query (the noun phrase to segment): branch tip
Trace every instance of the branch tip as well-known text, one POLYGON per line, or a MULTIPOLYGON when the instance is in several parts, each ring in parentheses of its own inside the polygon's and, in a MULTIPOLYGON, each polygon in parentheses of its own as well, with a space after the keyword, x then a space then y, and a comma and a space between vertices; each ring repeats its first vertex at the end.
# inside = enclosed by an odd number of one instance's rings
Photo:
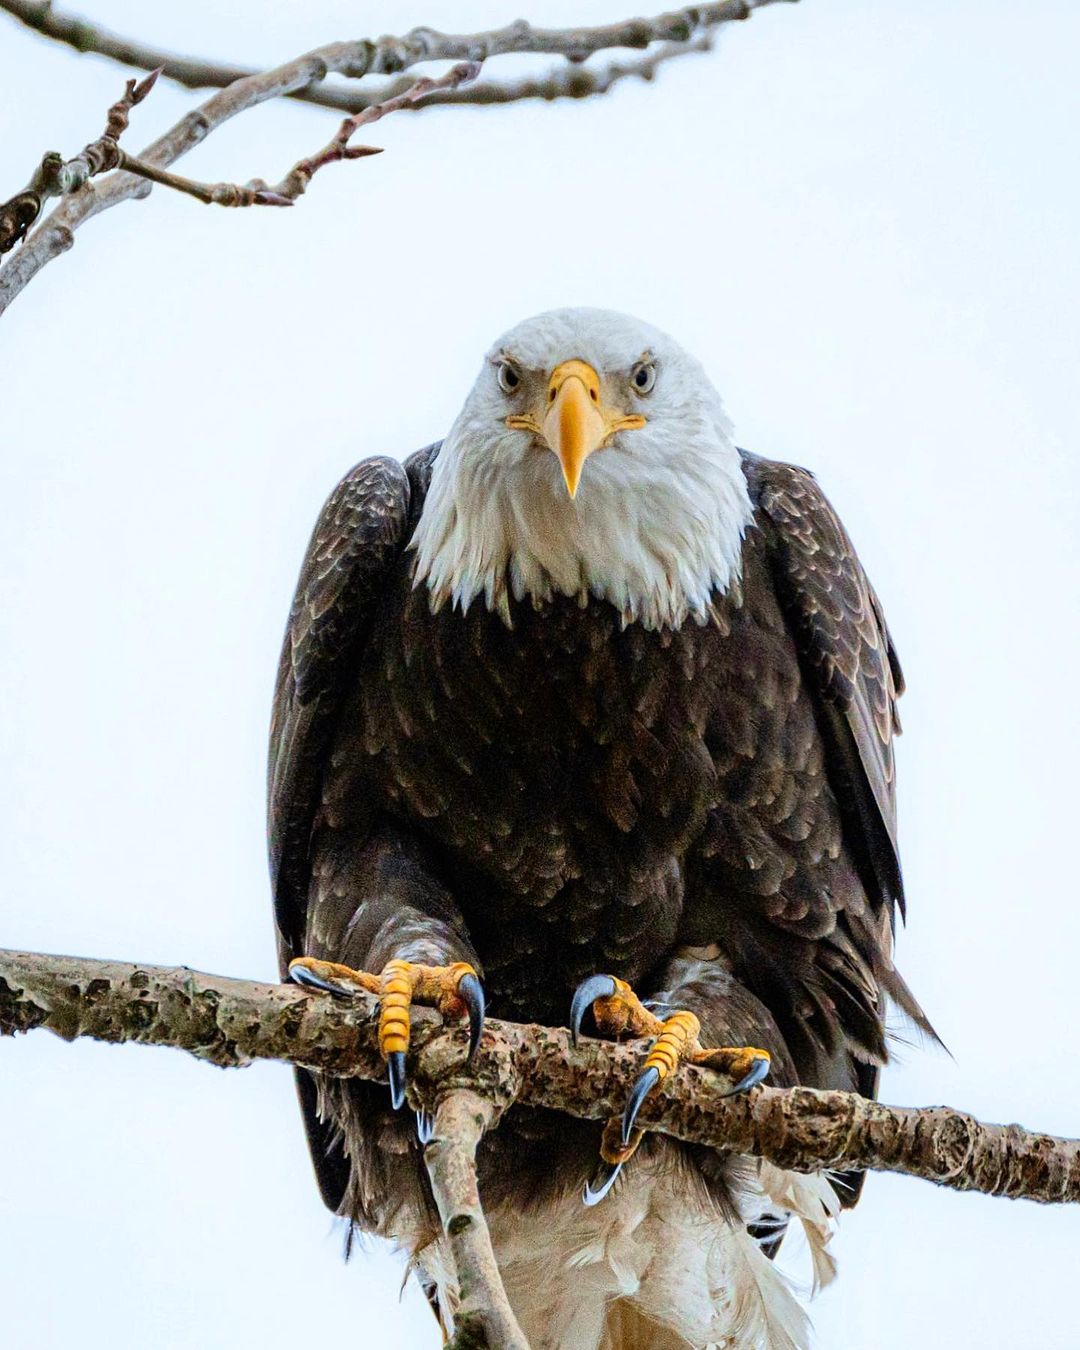
POLYGON ((141 103, 154 87, 164 70, 164 66, 159 65, 140 83, 135 88, 132 95, 133 104, 141 103))

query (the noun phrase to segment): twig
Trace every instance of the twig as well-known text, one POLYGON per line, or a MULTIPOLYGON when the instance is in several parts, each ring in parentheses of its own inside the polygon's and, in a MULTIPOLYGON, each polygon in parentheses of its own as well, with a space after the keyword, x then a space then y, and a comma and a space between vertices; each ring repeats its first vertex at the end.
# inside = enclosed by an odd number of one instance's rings
POLYGON ((467 1088, 454 1088, 440 1096, 436 1110, 433 1136, 423 1153, 440 1219, 451 1250, 458 1281, 460 1301, 454 1313, 454 1335, 447 1350, 486 1346, 503 1350, 530 1350, 513 1313, 500 1277, 478 1191, 475 1152, 484 1133, 491 1127, 497 1114, 491 1101, 467 1088))
MULTIPOLYGON (((639 1123, 685 1140, 764 1159, 797 1171, 873 1169, 921 1177, 947 1187, 1051 1203, 1080 1202, 1080 1141, 1057 1138, 1015 1126, 988 1125, 952 1108, 901 1108, 868 1101, 852 1093, 760 1088, 736 1098, 725 1098, 726 1079, 690 1066, 682 1068, 646 1101, 639 1123)), ((175 1046, 222 1066, 241 1066, 255 1059, 281 1059, 333 1075, 383 1079, 374 1000, 364 997, 346 1004, 290 986, 256 984, 175 969, 0 951, 0 1034, 46 1027, 63 1036, 175 1046)), ((521 1025, 489 1019, 476 1065, 468 1075, 482 1096, 562 1111, 584 1119, 607 1119, 620 1110, 640 1064, 633 1048, 590 1039, 575 1050, 565 1029, 521 1025)), ((464 1029, 443 1029, 436 1014, 418 1008, 412 1017, 415 1073, 410 1090, 416 1103, 427 1105, 451 1072, 460 1086, 467 1039, 464 1029)))
POLYGON ((115 169, 128 159, 118 145, 119 138, 127 128, 131 108, 142 102, 153 87, 160 72, 154 71, 141 82, 127 81, 124 95, 108 111, 105 131, 98 139, 90 143, 75 157, 65 162, 57 152, 46 153, 25 189, 0 206, 0 255, 9 251, 24 238, 38 217, 46 200, 74 193, 84 186, 92 176, 115 169))
POLYGON ((119 167, 142 177, 192 196, 205 203, 231 207, 246 207, 254 205, 289 206, 306 191, 307 185, 316 172, 330 163, 366 157, 380 153, 379 147, 349 145, 350 137, 363 126, 372 124, 388 114, 415 105, 417 101, 437 91, 453 90, 476 77, 480 67, 474 63, 460 63, 440 78, 423 78, 413 81, 400 93, 345 119, 332 140, 312 156, 296 163, 279 184, 271 188, 260 179, 243 186, 229 183, 205 184, 175 174, 120 152, 119 167))
POLYGON ((457 64, 440 78, 421 78, 396 95, 372 105, 343 121, 336 135, 317 154, 297 162, 282 181, 263 193, 277 199, 277 204, 288 204, 304 193, 313 175, 327 164, 343 159, 351 159, 379 152, 376 148, 364 146, 349 147, 349 139, 363 126, 372 124, 388 114, 414 105, 427 96, 443 91, 454 91, 476 79, 481 68, 479 63, 468 61, 457 64))
MULTIPOLYGON (((136 157, 142 166, 163 170, 230 118, 269 99, 298 94, 336 74, 352 79, 395 74, 427 60, 482 61, 508 53, 555 54, 577 63, 600 51, 621 46, 643 49, 655 42, 675 43, 684 51, 694 50, 694 39, 723 24, 748 18, 755 11, 779 0, 720 0, 714 3, 594 28, 537 29, 522 21, 484 34, 451 35, 420 27, 404 37, 331 43, 269 71, 237 78, 189 114, 136 157)), ((121 173, 65 199, 28 239, 23 249, 0 269, 0 314, 45 265, 72 247, 75 230, 88 219, 128 199, 144 197, 151 187, 145 176, 121 173)), ((565 78, 548 82, 522 81, 516 97, 580 97, 589 92, 603 92, 614 80, 601 74, 591 90, 588 83, 565 78)), ((497 87, 479 83, 472 87, 473 102, 507 102, 514 86, 497 87)), ((45 32, 44 22, 30 22, 27 0, 0 0, 0 6, 45 32)), ((417 107, 428 107, 442 99, 458 102, 466 90, 440 90, 420 101, 417 107)), ((90 27, 75 44, 97 51, 90 27)), ((57 30, 48 35, 71 40, 57 30)), ((34 8, 38 20, 48 17, 34 8)))

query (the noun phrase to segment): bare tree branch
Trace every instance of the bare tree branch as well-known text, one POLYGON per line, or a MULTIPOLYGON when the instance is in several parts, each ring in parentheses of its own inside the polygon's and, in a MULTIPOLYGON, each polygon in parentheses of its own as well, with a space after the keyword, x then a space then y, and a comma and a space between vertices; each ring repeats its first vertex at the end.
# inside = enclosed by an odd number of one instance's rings
MULTIPOLYGON (((381 39, 387 46, 387 61, 401 60, 401 65, 387 64, 384 70, 402 70, 420 61, 437 59, 486 61, 489 57, 511 53, 557 53, 577 62, 596 52, 622 46, 640 49, 660 40, 675 43, 678 55, 696 33, 732 20, 748 18, 753 10, 777 0, 740 0, 687 8, 650 19, 637 19, 590 29, 558 30, 534 29, 523 21, 483 35, 453 36, 422 28, 400 39, 381 39)), ((48 0, 0 0, 0 8, 37 33, 84 53, 95 53, 148 72, 160 68, 165 77, 189 88, 220 88, 258 73, 249 67, 179 54, 116 33, 84 17, 61 12, 48 0)), ((387 97, 382 91, 375 97, 354 87, 323 87, 317 84, 290 92, 289 97, 353 113, 387 97)), ((439 101, 452 102, 510 101, 480 96, 494 94, 500 86, 488 85, 439 101)), ((533 93, 518 97, 557 97, 555 93, 533 93)))
POLYGON ((110 111, 107 132, 67 163, 55 151, 46 153, 27 187, 0 207, 0 256, 24 240, 49 198, 73 194, 95 175, 116 168, 189 195, 204 203, 236 208, 256 205, 289 206, 303 193, 315 172, 329 163, 382 153, 379 147, 347 145, 350 138, 361 126, 374 123, 390 112, 434 104, 497 104, 537 99, 582 98, 607 92, 617 82, 634 76, 648 82, 662 64, 689 51, 706 52, 712 41, 706 33, 687 46, 672 42, 660 44, 655 52, 629 62, 612 62, 598 70, 569 64, 542 77, 526 77, 514 81, 474 83, 481 68, 475 63, 459 63, 443 76, 416 79, 406 76, 382 88, 380 101, 363 100, 358 111, 344 121, 333 139, 318 154, 297 162, 278 186, 271 189, 259 178, 243 186, 230 183, 205 184, 170 172, 126 153, 116 143, 127 124, 126 112, 144 99, 162 72, 159 66, 142 82, 128 81, 125 95, 110 111), (122 112, 122 125, 113 119, 122 112))
MULTIPOLYGON (((0 314, 47 263, 73 246, 75 230, 88 219, 128 199, 144 197, 150 189, 149 178, 165 182, 160 172, 230 118, 269 99, 304 93, 336 73, 350 79, 396 74, 423 62, 447 60, 481 63, 499 55, 527 53, 556 55, 578 64, 597 52, 622 47, 645 49, 654 43, 667 44, 644 61, 597 72, 557 71, 544 80, 528 79, 500 85, 485 81, 469 89, 437 88, 408 106, 428 107, 437 102, 501 103, 524 98, 582 97, 607 90, 617 80, 637 73, 648 79, 662 61, 701 47, 701 38, 722 24, 750 17, 753 11, 779 0, 721 0, 648 18, 577 29, 539 29, 522 21, 485 33, 456 36, 421 27, 402 37, 332 43, 267 72, 242 75, 187 115, 137 157, 140 172, 114 174, 99 184, 88 184, 65 200, 31 235, 20 252, 0 268, 0 314)), ((95 34, 116 56, 124 40, 58 15, 23 0, 0 0, 0 7, 41 31, 84 49, 97 50, 95 34)), ((395 98, 404 91, 393 87, 375 94, 376 103, 395 98)), ((168 53, 153 53, 158 57, 169 70, 168 53)), ((137 49, 147 60, 149 49, 137 49)))
POLYGON ((314 155, 297 162, 281 182, 272 189, 260 178, 242 186, 230 183, 205 184, 142 161, 120 149, 116 141, 127 126, 126 112, 145 98, 161 73, 160 67, 138 85, 130 79, 124 96, 110 111, 107 132, 66 164, 56 152, 46 153, 26 189, 0 206, 0 256, 22 242, 49 198, 74 193, 97 174, 117 168, 191 196, 204 203, 236 208, 256 205, 289 206, 303 193, 315 172, 329 163, 381 154, 380 147, 348 145, 353 133, 392 112, 438 103, 495 104, 537 99, 580 98, 605 93, 618 81, 634 76, 649 82, 662 64, 689 51, 706 52, 711 42, 706 34, 688 46, 666 42, 646 57, 623 63, 613 61, 599 71, 570 64, 541 78, 530 77, 502 83, 487 81, 477 87, 474 83, 481 68, 475 63, 459 63, 441 77, 403 78, 384 88, 379 102, 365 101, 359 111, 345 119, 330 142, 314 155))
MULTIPOLYGON (((681 1139, 760 1158, 797 1171, 872 1169, 920 1177, 954 1189, 1055 1203, 1080 1201, 1080 1142, 1031 1132, 1017 1125, 986 1125, 953 1108, 900 1108, 869 1101, 853 1093, 761 1088, 730 1100, 722 1095, 730 1085, 720 1074, 684 1066, 645 1102, 639 1123, 681 1139)), ((378 1049, 375 999, 360 997, 348 1004, 289 985, 265 985, 165 968, 0 951, 0 1034, 46 1027, 63 1036, 175 1046, 221 1066, 240 1066, 257 1059, 279 1059, 330 1074, 381 1080, 385 1075, 378 1049)), ((414 1009, 409 1091, 413 1105, 431 1107, 441 1087, 466 1085, 499 1108, 509 1101, 559 1110, 584 1119, 607 1119, 620 1111, 640 1062, 633 1048, 590 1039, 575 1049, 566 1030, 489 1020, 475 1066, 462 1073, 467 1044, 465 1029, 443 1028, 435 1013, 414 1009)))

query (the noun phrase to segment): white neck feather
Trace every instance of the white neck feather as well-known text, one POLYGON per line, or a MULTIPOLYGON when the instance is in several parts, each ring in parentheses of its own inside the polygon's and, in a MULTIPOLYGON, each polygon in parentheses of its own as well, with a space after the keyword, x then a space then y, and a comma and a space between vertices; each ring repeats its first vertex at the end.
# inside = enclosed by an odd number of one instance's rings
POLYGON ((464 610, 479 597, 510 624, 510 599, 530 598, 538 607, 556 594, 611 602, 626 623, 639 622, 649 629, 678 628, 689 618, 706 623, 712 594, 723 593, 739 578, 743 536, 753 513, 740 460, 721 401, 697 363, 682 352, 664 368, 664 402, 657 397, 645 428, 625 433, 587 459, 576 498, 569 498, 556 456, 505 425, 490 381, 480 380, 436 457, 428 494, 411 545, 416 552, 415 585, 427 584, 434 611, 448 602, 464 610))

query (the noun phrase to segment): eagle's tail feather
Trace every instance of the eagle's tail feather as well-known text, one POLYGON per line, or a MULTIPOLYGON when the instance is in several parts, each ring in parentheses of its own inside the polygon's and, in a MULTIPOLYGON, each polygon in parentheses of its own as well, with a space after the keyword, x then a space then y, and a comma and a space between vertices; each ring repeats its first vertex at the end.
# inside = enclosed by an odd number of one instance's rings
POLYGON ((766 1161, 759 1163, 759 1174, 761 1185, 769 1199, 782 1210, 798 1218, 804 1230, 813 1266, 813 1295, 828 1286, 836 1276, 836 1261, 827 1248, 841 1207, 837 1193, 824 1174, 804 1175, 781 1169, 766 1161))
POLYGON ((744 1231, 738 1234, 739 1241, 731 1244, 726 1254, 725 1275, 732 1293, 732 1341, 739 1346, 752 1346, 770 1350, 806 1350, 809 1337, 808 1318, 785 1278, 761 1250, 757 1242, 744 1231))

